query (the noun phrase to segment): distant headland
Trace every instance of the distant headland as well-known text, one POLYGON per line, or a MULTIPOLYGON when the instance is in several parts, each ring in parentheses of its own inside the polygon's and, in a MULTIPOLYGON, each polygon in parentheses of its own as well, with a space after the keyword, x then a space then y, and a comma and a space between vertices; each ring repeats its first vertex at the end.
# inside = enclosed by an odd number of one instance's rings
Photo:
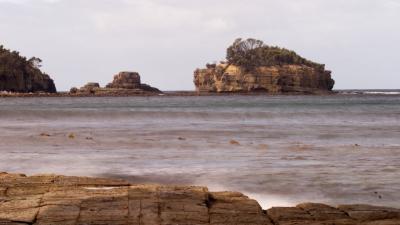
POLYGON ((46 74, 40 71, 42 59, 34 57, 27 59, 26 57, 20 56, 19 52, 6 49, 0 44, 0 91, 25 93, 32 92, 37 92, 56 93, 56 88, 53 80, 46 74))
MULTIPOLYGON (((220 63, 207 64, 205 69, 196 69, 194 73, 194 82, 196 91, 190 92, 175 92, 179 95, 199 95, 231 93, 238 94, 327 94, 331 93, 335 82, 331 77, 331 71, 325 70, 325 65, 316 63, 301 57, 293 51, 282 48, 269 46, 257 39, 237 39, 232 45, 228 47, 226 59, 220 63)), ((144 95, 157 95, 163 93, 158 89, 146 84, 142 84, 140 75, 136 72, 121 72, 114 76, 114 80, 104 87, 100 87, 98 82, 90 82, 80 88, 73 87, 69 92, 57 93, 54 81, 46 74, 40 71, 42 59, 34 57, 28 59, 17 52, 6 49, 0 45, 0 96, 121 96, 144 95)))

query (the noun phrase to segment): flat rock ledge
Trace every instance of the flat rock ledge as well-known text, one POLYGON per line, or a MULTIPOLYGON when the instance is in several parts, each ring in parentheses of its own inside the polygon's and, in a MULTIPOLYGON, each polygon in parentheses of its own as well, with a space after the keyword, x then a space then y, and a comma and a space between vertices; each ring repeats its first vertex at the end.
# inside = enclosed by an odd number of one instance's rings
POLYGON ((28 176, 21 174, 0 173, 0 224, 17 225, 35 224, 46 225, 60 224, 65 225, 159 225, 201 225, 205 224, 222 225, 351 225, 400 225, 400 210, 392 208, 363 205, 344 205, 333 207, 324 204, 308 203, 301 204, 295 207, 275 207, 264 211, 257 202, 240 193, 234 192, 209 192, 207 187, 143 185, 135 185, 122 180, 80 177, 72 177, 53 175, 44 175, 28 176))

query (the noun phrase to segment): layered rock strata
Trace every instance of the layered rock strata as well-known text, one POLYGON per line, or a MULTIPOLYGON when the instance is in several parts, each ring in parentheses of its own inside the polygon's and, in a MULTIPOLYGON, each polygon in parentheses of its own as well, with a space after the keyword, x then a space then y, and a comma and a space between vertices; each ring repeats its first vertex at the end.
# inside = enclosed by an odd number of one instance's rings
POLYGON ((321 68, 316 68, 304 65, 283 65, 258 67, 249 73, 244 69, 234 65, 220 64, 218 65, 209 65, 204 69, 197 69, 194 73, 194 83, 198 92, 254 92, 259 91, 273 94, 282 93, 313 93, 330 92, 334 85, 334 81, 331 77, 331 72, 321 68))
POLYGON ((199 225, 203 224, 224 225, 293 225, 297 224, 332 225, 400 225, 400 210, 391 208, 362 205, 343 205, 335 208, 328 205, 308 203, 299 205, 295 207, 277 207, 264 211, 257 202, 240 193, 232 192, 210 192, 204 187, 145 185, 131 184, 122 180, 80 177, 71 177, 52 175, 27 176, 19 174, 0 173, 0 224, 19 225, 33 224, 38 225, 52 225, 56 224, 69 225, 99 224, 134 225, 199 225))

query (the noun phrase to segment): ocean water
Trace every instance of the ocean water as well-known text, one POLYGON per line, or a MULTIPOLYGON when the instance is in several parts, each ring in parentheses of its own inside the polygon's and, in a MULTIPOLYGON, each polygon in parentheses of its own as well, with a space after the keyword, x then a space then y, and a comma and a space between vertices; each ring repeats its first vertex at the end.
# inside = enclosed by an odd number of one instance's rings
POLYGON ((0 171, 31 174, 52 173, 70 175, 112 177, 127 179, 134 183, 151 183, 197 185, 208 186, 211 191, 231 190, 243 192, 259 201, 263 207, 292 205, 307 201, 335 204, 362 203, 400 207, 400 95, 391 93, 386 95, 361 95, 348 93, 329 96, 230 96, 174 97, 168 96, 148 97, 79 98, 0 98, 0 171))

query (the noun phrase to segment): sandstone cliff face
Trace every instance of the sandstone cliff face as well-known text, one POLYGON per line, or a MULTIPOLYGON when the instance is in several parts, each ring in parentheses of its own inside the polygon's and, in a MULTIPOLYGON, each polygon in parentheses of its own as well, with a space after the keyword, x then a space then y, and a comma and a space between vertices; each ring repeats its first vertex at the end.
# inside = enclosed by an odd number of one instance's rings
POLYGON ((71 177, 52 175, 27 176, 19 174, 0 173, 0 224, 17 225, 33 224, 38 225, 83 225, 87 224, 108 225, 250 225, 400 225, 400 210, 392 208, 363 205, 343 205, 336 208, 327 205, 311 203, 301 204, 295 207, 275 207, 264 211, 257 202, 240 193, 234 192, 210 192, 204 187, 145 185, 131 184, 122 180, 80 177, 71 177))
POLYGON ((210 65, 205 69, 197 69, 194 74, 194 83, 198 92, 246 92, 261 91, 274 94, 277 93, 310 93, 327 92, 331 91, 334 85, 334 81, 331 77, 331 72, 323 69, 319 69, 303 65, 289 65, 262 67, 258 67, 251 72, 246 72, 244 69, 237 66, 224 64, 220 64, 218 65, 210 65))

